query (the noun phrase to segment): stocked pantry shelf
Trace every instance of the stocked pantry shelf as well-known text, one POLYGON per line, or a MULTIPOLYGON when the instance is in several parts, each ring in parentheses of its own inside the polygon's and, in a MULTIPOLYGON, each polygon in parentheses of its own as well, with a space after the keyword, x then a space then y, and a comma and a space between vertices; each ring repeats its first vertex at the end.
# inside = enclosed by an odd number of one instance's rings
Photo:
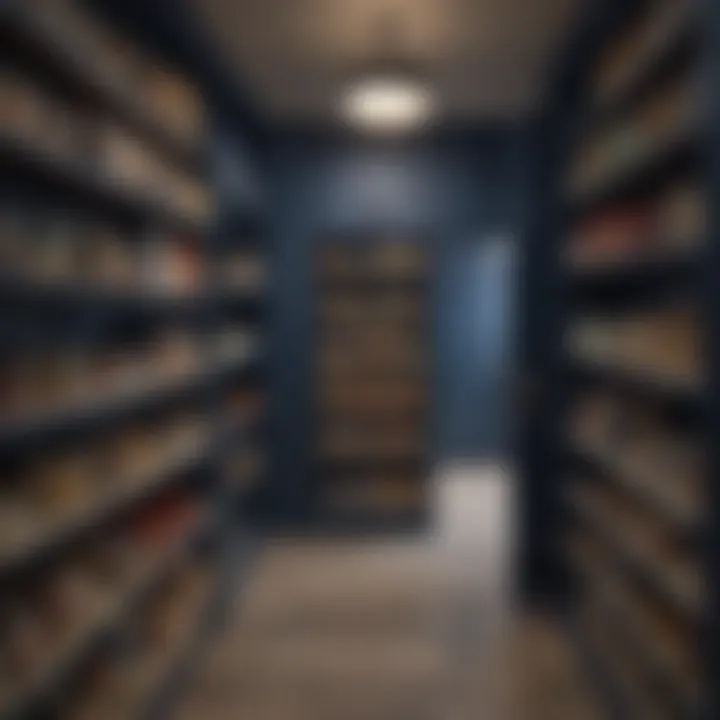
POLYGON ((133 572, 133 576, 89 618, 84 619, 82 626, 67 639, 59 650, 47 658, 36 677, 25 687, 8 698, 0 696, 0 719, 9 720, 27 715, 41 702, 46 699, 72 677, 108 634, 116 632, 122 625, 123 620, 133 613, 145 598, 161 585, 172 571, 182 564, 188 555, 208 533, 207 521, 198 524, 196 528, 182 537, 160 557, 145 559, 133 572))
POLYGON ((47 439, 53 439, 57 436, 69 436, 78 431, 100 425, 119 421, 140 411, 150 409, 188 395, 202 393, 220 380, 229 376, 252 375, 262 370, 258 363, 243 360, 222 363, 212 369, 168 382, 162 375, 158 375, 130 394, 123 392, 101 400, 54 412, 48 416, 33 420, 0 424, 0 449, 10 450, 39 443, 47 439))
POLYGON ((666 378, 661 375, 653 375, 652 371, 637 369, 586 358, 570 357, 566 369, 579 380, 581 385, 600 386, 620 389, 635 396, 657 399, 672 407, 683 411, 690 416, 699 414, 703 408, 702 387, 700 383, 666 378))
POLYGON ((653 151, 647 151, 632 160, 628 167, 623 167, 593 187, 571 196, 568 206, 568 214, 574 218, 585 215, 598 208, 634 196, 650 193, 667 183, 674 176, 697 167, 700 150, 697 135, 692 133, 683 133, 681 136, 663 144, 653 151))
POLYGON ((319 341, 317 361, 318 427, 314 464, 317 474, 314 512, 324 528, 366 531, 422 526, 427 518, 426 460, 422 451, 427 419, 427 339, 428 251, 414 239, 361 237, 329 239, 318 254, 317 278, 320 301, 317 310, 319 341))
POLYGON ((617 677, 609 673, 601 651, 589 635, 586 621, 576 610, 569 618, 567 623, 568 633, 572 640, 576 653, 583 665, 595 681, 595 688, 609 717, 616 718, 620 720, 631 720, 627 714, 627 702, 623 690, 618 683, 617 677))
POLYGON ((702 530, 703 514, 700 508, 691 507, 683 496, 673 497, 654 485, 654 477, 627 466, 621 458, 613 457, 610 453, 584 447, 581 442, 574 442, 569 449, 571 459, 577 461, 580 467, 587 468, 599 473, 610 482, 615 484, 641 504, 655 513, 674 530, 682 536, 692 538, 697 541, 702 538, 702 530))
POLYGON ((649 95, 656 89, 678 68, 690 60, 697 46, 698 39, 696 26, 682 11, 679 3, 677 8, 665 8, 665 18, 661 19, 663 26, 645 52, 633 65, 628 63, 628 72, 623 83, 608 96, 599 101, 593 109, 596 123, 607 123, 620 116, 639 100, 649 95))
POLYGON ((205 644, 210 637, 219 608, 220 594, 210 591, 196 616, 188 626, 187 632, 156 666, 150 682, 138 702, 138 710, 134 717, 152 720, 160 715, 172 701, 195 664, 205 644))
MULTIPOLYGON (((239 487, 262 489, 267 452, 259 450, 261 432, 249 433, 265 411, 265 335, 267 259, 262 256, 263 238, 228 225, 227 217, 257 213, 237 200, 242 195, 205 155, 206 132, 216 127, 201 91, 168 59, 141 45, 82 0, 14 2, 0 4, 0 93, 3 112, 0 133, 0 303, 2 310, 0 380, 0 715, 3 720, 34 718, 129 720, 157 718, 179 689, 201 645, 219 621, 231 570, 223 560, 240 519, 239 487)), ((236 151, 228 137, 223 162, 236 151)))
POLYGON ((192 448, 167 460, 161 468, 137 478, 131 478, 123 482, 124 488, 98 500, 90 507, 82 509, 68 517, 57 518, 35 532, 33 536, 20 539, 14 545, 0 548, 0 575, 23 569, 46 558, 50 555, 60 553, 69 544, 80 539, 136 506, 153 498, 174 484, 184 479, 187 473, 209 462, 211 447, 202 451, 192 448))
POLYGON ((57 152, 37 146, 18 136, 0 134, 0 163, 4 172, 11 170, 16 173, 22 173, 55 189, 78 199, 92 209, 102 208, 107 212, 130 220, 146 222, 161 226, 168 226, 204 237, 208 230, 206 226, 192 218, 183 216, 178 210, 144 195, 139 194, 126 185, 90 168, 77 160, 60 156, 57 152))
POLYGON ((552 331, 529 361, 547 385, 533 429, 552 446, 549 454, 528 452, 537 495, 551 517, 538 519, 537 543, 550 579, 542 591, 561 595, 574 610, 571 631, 596 683, 606 717, 699 718, 718 716, 717 649, 720 638, 714 630, 717 611, 718 566, 712 549, 717 543, 718 406, 717 303, 712 269, 717 260, 717 229, 714 213, 720 142, 717 135, 716 64, 705 44, 717 45, 717 9, 711 4, 676 3, 671 0, 597 3, 568 55, 568 72, 561 76, 548 103, 550 153, 542 181, 556 190, 537 197, 544 205, 537 233, 536 302, 547 307, 537 313, 552 331))
MULTIPOLYGON (((631 720, 636 717, 703 717, 696 700, 687 698, 675 688, 668 685, 664 671, 658 668, 652 647, 647 646, 647 638, 638 635, 634 628, 628 626, 628 618, 611 603, 600 601, 596 613, 612 623, 613 649, 624 664, 626 673, 621 676, 609 672, 605 659, 607 638, 591 636, 587 629, 590 619, 580 616, 573 617, 567 629, 574 641, 576 651, 583 664, 594 679, 596 689, 608 716, 620 720, 631 720)), ((602 628, 598 627, 595 632, 602 633, 602 628)), ((594 622, 601 622, 595 617, 594 622)))
POLYGON ((99 108, 121 118, 145 137, 165 155, 194 172, 200 172, 204 165, 202 152, 173 137, 160 120, 148 111, 130 85, 125 86, 116 79, 106 66, 60 27, 52 13, 45 12, 47 8, 39 10, 26 2, 11 0, 0 5, 0 40, 14 52, 23 54, 35 65, 37 70, 75 95, 82 95, 99 108))
MULTIPOLYGON (((166 575, 166 580, 171 583, 178 580, 178 572, 186 593, 181 602, 175 601, 166 607, 163 598, 150 615, 166 609, 174 615, 173 626, 163 646, 141 656, 131 668, 124 668, 116 679, 120 685, 121 695, 96 696, 92 690, 88 699, 74 702, 68 717, 84 717, 98 709, 102 717, 118 720, 129 718, 159 717, 168 709, 156 703, 170 688, 176 695, 180 689, 173 685, 181 668, 188 668, 200 649, 200 643, 209 637, 211 614, 217 610, 219 586, 212 578, 210 571, 199 574, 187 573, 182 565, 166 575)), ((153 589, 155 593, 163 591, 161 587, 153 589)), ((161 611, 157 620, 163 622, 161 611)), ((150 596, 150 608, 154 599, 150 596)))
POLYGON ((599 540, 611 559, 629 581, 637 583, 653 592, 663 601, 694 623, 694 627, 698 628, 705 608, 702 596, 703 591, 696 582, 688 582, 688 577, 671 577, 670 572, 656 559, 635 545, 632 539, 620 536, 611 521, 585 502, 570 499, 569 506, 572 515, 599 540))
POLYGON ((649 687, 658 705, 669 709, 671 715, 679 717, 700 717, 701 682, 696 668, 692 671, 697 675, 688 679, 682 666, 677 663, 674 657, 672 640, 657 633, 657 627, 645 620, 640 598, 630 595, 610 568, 598 567, 592 556, 585 557, 575 548, 571 548, 568 559, 582 579, 585 592, 592 592, 600 609, 627 641, 625 648, 638 668, 641 681, 649 687))

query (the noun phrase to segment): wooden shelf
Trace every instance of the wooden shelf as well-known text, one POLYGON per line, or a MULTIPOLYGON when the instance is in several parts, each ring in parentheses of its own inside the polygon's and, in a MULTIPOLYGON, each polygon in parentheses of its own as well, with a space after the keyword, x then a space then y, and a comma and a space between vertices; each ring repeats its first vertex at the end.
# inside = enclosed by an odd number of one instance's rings
POLYGON ((582 382, 595 386, 602 385, 622 390, 636 396, 642 396, 688 410, 694 415, 698 414, 702 407, 702 385, 700 381, 684 381, 673 378, 669 378, 647 371, 598 361, 582 357, 572 356, 568 358, 569 368, 582 382))
POLYGON ((184 294, 154 294, 108 287, 85 285, 71 281, 59 282, 46 282, 0 272, 0 301, 40 306, 60 307, 83 313, 101 313, 113 315, 130 315, 163 318, 170 316, 193 316, 207 303, 206 297, 190 293, 184 294))
MULTIPOLYGON (((185 681, 187 672, 195 662, 204 642, 209 639, 219 604, 221 583, 205 577, 202 587, 191 587, 188 604, 182 610, 185 622, 168 634, 161 647, 156 647, 138 658, 131 672, 122 677, 122 702, 110 698, 92 707, 99 717, 109 720, 142 720, 167 716, 167 701, 179 692, 181 683, 185 681)), ((82 717, 90 710, 85 708, 82 717)))
POLYGON ((83 313, 97 313, 151 317, 166 319, 170 317, 193 317, 207 308, 215 310, 230 309, 236 318, 239 314, 246 319, 256 319, 266 313, 266 298, 258 294, 226 291, 219 293, 212 291, 156 294, 130 289, 113 288, 68 281, 51 282, 14 275, 0 270, 0 301, 19 303, 30 305, 59 307, 83 313))
POLYGON ((646 257, 636 257, 591 266, 573 267, 568 268, 573 298, 584 306, 620 307, 629 308, 659 305, 675 298, 696 295, 699 286, 698 281, 703 268, 701 250, 693 249, 687 252, 667 252, 646 257))
POLYGON ((189 172, 201 173, 205 165, 202 152, 173 137, 160 118, 150 113, 132 87, 122 87, 110 71, 59 29, 51 16, 47 16, 23 0, 9 0, 0 5, 0 40, 5 48, 4 52, 23 58, 53 83, 63 88, 71 95, 79 98, 123 121, 130 128, 147 140, 166 158, 189 172))
POLYGON ((0 424, 0 450, 10 451, 60 436, 71 435, 84 430, 120 420, 139 411, 166 404, 177 398, 200 392, 225 379, 242 375, 253 377, 262 370, 261 361, 254 356, 242 356, 213 364, 208 368, 170 380, 161 373, 145 382, 133 392, 112 393, 101 400, 96 400, 89 404, 77 403, 66 408, 55 410, 43 416, 0 424))
POLYGON ((572 443, 569 452, 584 465, 589 465, 598 470, 605 479, 628 495, 664 523, 671 530, 684 538, 698 539, 702 536, 704 524, 702 515, 699 509, 696 515, 668 497, 664 497, 653 485, 652 478, 640 480, 638 473, 627 468, 619 458, 614 458, 610 454, 594 450, 577 443, 572 443))
POLYGON ((59 435, 66 435, 121 419, 138 411, 167 403, 174 399, 200 390, 205 386, 210 375, 203 373, 193 373, 170 381, 161 374, 142 383, 141 387, 132 392, 111 393, 100 400, 96 399, 91 403, 79 403, 32 418, 3 423, 0 427, 0 450, 11 450, 41 442, 59 435))
POLYGON ((568 631, 584 669, 598 697, 601 707, 607 710, 608 716, 620 720, 631 720, 627 712, 627 696, 620 681, 603 654, 590 637, 583 619, 576 610, 568 620, 568 631))
POLYGON ((204 237, 209 230, 206 226, 192 218, 185 217, 175 209, 149 197, 147 192, 128 188, 118 182, 105 177, 99 172, 74 159, 63 157, 52 151, 35 145, 23 138, 2 134, 0 138, 0 161, 2 172, 11 173, 15 179, 23 175, 65 194, 94 212, 101 211, 118 217, 129 222, 151 223, 155 226, 175 228, 180 231, 204 237))
POLYGON ((14 720, 19 717, 24 717, 65 683, 94 651, 107 634, 116 631, 148 594, 161 585, 172 571, 180 565, 208 530, 207 522, 201 522, 195 529, 176 542, 170 550, 137 572, 137 577, 128 583, 124 589, 118 589, 113 598, 69 638, 63 644, 62 648, 47 661, 37 677, 11 697, 0 699, 0 719, 5 720, 14 720))
POLYGON ((662 187, 668 180, 696 167, 699 154, 699 140, 696 132, 689 130, 657 147, 651 148, 616 170, 608 173, 604 178, 585 190, 569 195, 567 210, 571 218, 582 216, 604 205, 642 195, 662 187))
POLYGON ((660 88, 665 81, 692 59, 698 41, 697 22, 689 6, 682 8, 682 4, 677 4, 683 16, 677 18, 661 43, 657 44, 653 51, 638 63, 623 86, 611 96, 591 108, 593 125, 605 125, 627 113, 629 109, 644 98, 660 88))
POLYGON ((201 450, 193 448, 166 459, 160 467, 140 478, 132 478, 123 483, 123 488, 100 500, 91 507, 56 520, 33 537, 17 543, 16 547, 0 549, 0 576, 23 569, 53 555, 57 555, 69 544, 93 532, 134 507, 147 502, 183 478, 186 473, 208 461, 210 446, 201 450))
POLYGON ((622 574, 629 579, 649 589, 669 606, 675 609, 681 616, 697 625, 705 612, 705 601, 687 588, 684 581, 669 578, 666 569, 660 568, 658 563, 650 560, 643 554, 633 548, 631 542, 622 537, 599 513, 576 501, 569 501, 570 507, 576 518, 602 543, 622 574))
POLYGON ((578 574, 590 585, 587 589, 592 591, 597 597, 598 604, 602 607, 609 624, 618 629, 627 640, 627 649, 638 666, 641 674, 646 681, 646 691, 661 699, 662 705, 671 708, 673 717, 700 717, 701 695, 700 686, 691 690, 683 687, 683 682, 672 663, 667 660, 666 653, 658 644, 652 630, 642 625, 642 610, 631 607, 632 599, 621 595, 626 592, 620 582, 609 577, 597 577, 589 565, 570 553, 570 560, 578 574))

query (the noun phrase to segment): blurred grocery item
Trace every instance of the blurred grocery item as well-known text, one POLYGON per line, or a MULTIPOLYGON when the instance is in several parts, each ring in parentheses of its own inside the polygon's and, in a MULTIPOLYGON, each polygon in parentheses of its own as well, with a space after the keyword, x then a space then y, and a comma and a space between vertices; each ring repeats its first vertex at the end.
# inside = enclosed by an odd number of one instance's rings
POLYGON ((595 365, 606 365, 618 370, 647 376, 650 381, 674 383, 694 388, 701 388, 704 374, 702 347, 702 335, 696 314, 688 307, 676 308, 620 317, 606 317, 586 318, 574 324, 569 331, 568 343, 571 350, 580 359, 595 365))

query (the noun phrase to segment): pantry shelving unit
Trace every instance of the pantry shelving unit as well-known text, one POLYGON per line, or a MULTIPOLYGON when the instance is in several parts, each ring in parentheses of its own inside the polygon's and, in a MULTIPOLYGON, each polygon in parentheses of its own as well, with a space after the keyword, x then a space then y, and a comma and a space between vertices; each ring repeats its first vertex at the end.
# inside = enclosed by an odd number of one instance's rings
MULTIPOLYGON (((269 438, 267 354, 260 349, 252 363, 243 368, 242 372, 228 375, 222 389, 219 405, 226 410, 219 419, 220 459, 224 493, 224 505, 229 511, 230 533, 239 517, 246 521, 262 521, 258 514, 268 482, 269 438)), ((267 346, 269 273, 271 264, 267 249, 265 225, 260 212, 240 207, 231 198, 221 223, 215 250, 215 266, 232 274, 233 263, 239 264, 245 276, 234 284, 244 286, 245 290, 220 292, 216 298, 215 315, 228 323, 241 322, 255 334, 262 349, 267 346)), ((229 285, 220 281, 220 287, 229 285)))
POLYGON ((57 17, 44 14, 28 3, 6 2, 0 8, 2 15, 1 39, 8 52, 23 58, 25 62, 43 68, 53 84, 75 98, 84 100, 116 117, 148 139, 170 159, 192 171, 203 172, 205 165, 204 150, 172 136, 164 126, 163 119, 150 112, 128 82, 118 82, 108 67, 101 64, 88 63, 88 47, 78 46, 59 23, 57 17))
POLYGON ((13 169, 20 177, 38 181, 63 192, 71 198, 83 204, 92 204, 122 217, 174 227, 203 235, 207 230, 190 218, 183 216, 161 202, 152 200, 92 171, 79 161, 60 157, 51 150, 36 145, 17 135, 8 135, 0 139, 0 157, 5 167, 13 169))
POLYGON ((316 349, 314 383, 316 395, 315 406, 314 478, 311 493, 312 526, 321 530, 354 533, 389 532, 424 529, 429 521, 428 458, 426 454, 430 409, 429 309, 430 305, 429 246, 420 239, 361 233, 332 236, 318 243, 315 276, 316 313, 315 320, 316 349))
MULTIPOLYGON (((239 517, 228 515, 226 452, 246 453, 247 406, 227 402, 232 393, 264 393, 261 325, 264 303, 256 283, 246 287, 240 275, 215 282, 227 262, 228 225, 224 224, 218 183, 207 148, 213 113, 185 68, 125 29, 121 33, 87 2, 29 3, 14 0, 0 4, 0 316, 0 719, 100 717, 130 720, 160 717, 180 691, 227 603, 238 551, 230 547, 239 517), (187 106, 205 120, 190 132, 179 132, 177 122, 187 106), (169 103, 165 113, 145 95, 152 80, 169 103)), ((252 251, 263 254, 260 235, 252 251)))
POLYGON ((524 432, 524 482, 530 496, 523 519, 527 542, 537 549, 523 564, 526 595, 558 604, 571 616, 570 629, 597 687, 600 707, 612 718, 708 719, 720 716, 718 616, 720 501, 720 304, 717 278, 720 271, 720 84, 720 9, 716 2, 595 2, 568 51, 535 133, 535 168, 529 225, 526 310, 529 324, 541 325, 524 350, 529 407, 524 432))

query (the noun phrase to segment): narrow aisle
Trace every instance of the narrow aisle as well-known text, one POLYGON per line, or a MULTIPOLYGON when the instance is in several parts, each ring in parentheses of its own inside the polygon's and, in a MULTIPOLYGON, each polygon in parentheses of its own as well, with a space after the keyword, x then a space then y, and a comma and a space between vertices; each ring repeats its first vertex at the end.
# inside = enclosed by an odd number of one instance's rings
POLYGON ((403 720, 448 720, 517 718, 551 720, 592 718, 577 670, 562 640, 543 619, 514 619, 509 602, 512 547, 511 484, 498 470, 452 469, 437 482, 438 523, 434 535, 409 539, 275 541, 269 546, 238 602, 234 616, 178 710, 177 720, 403 720))

